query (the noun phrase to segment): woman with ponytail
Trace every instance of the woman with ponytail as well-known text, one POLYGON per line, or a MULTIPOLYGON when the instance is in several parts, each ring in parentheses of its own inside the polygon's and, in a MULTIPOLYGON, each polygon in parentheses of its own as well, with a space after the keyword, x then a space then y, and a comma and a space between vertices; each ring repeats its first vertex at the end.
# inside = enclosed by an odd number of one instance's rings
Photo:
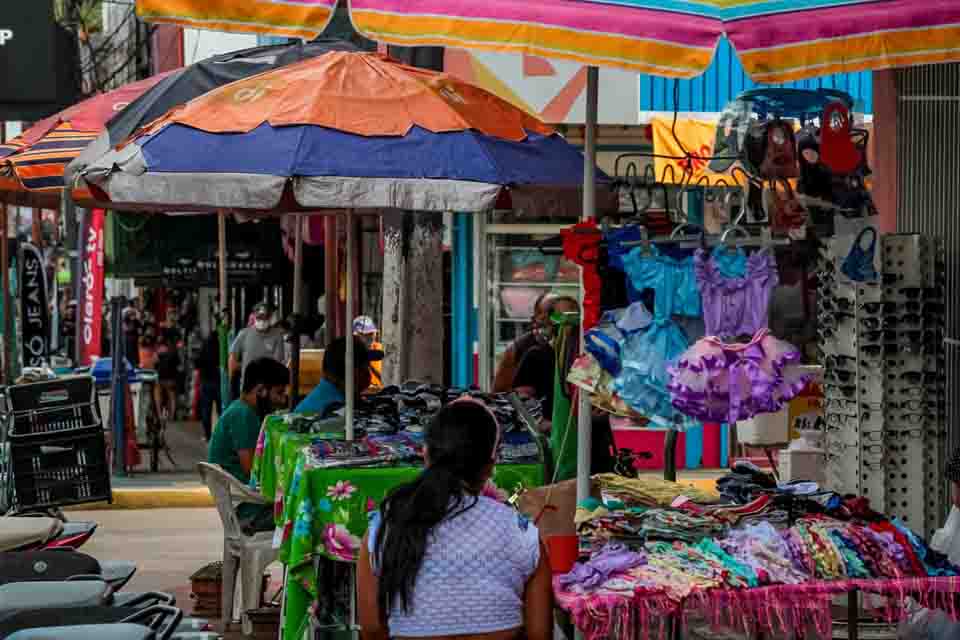
POLYGON ((442 408, 425 431, 425 469, 417 479, 392 491, 371 518, 358 561, 358 589, 363 640, 386 640, 390 638, 427 638, 472 637, 501 640, 523 637, 530 640, 549 640, 553 633, 551 572, 535 526, 512 508, 485 495, 484 489, 491 476, 499 443, 499 428, 492 412, 478 400, 465 397, 442 408))

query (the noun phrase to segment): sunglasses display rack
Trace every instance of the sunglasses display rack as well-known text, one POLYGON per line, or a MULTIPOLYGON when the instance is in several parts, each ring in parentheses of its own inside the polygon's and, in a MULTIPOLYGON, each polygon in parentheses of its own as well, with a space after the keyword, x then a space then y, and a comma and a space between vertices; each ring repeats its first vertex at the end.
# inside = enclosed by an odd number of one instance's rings
POLYGON ((917 234, 884 235, 878 245, 880 269, 874 281, 852 282, 839 267, 846 256, 835 239, 821 255, 818 297, 820 349, 825 369, 824 401, 826 474, 831 490, 866 496, 874 508, 896 517, 929 537, 944 519, 947 501, 943 473, 946 455, 945 376, 942 341, 944 326, 943 272, 943 240, 917 234))

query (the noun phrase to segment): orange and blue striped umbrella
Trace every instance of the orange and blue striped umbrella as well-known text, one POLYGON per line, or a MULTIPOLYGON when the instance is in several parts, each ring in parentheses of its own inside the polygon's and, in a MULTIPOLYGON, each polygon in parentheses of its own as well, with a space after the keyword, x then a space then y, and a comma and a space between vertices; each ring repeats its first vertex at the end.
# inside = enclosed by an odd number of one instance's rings
MULTIPOLYGON (((710 65, 719 38, 726 36, 733 44, 747 73, 757 82, 774 83, 837 73, 960 60, 960 3, 956 0, 482 0, 348 0, 351 19, 358 31, 371 39, 398 45, 432 45, 522 53, 577 61, 584 64, 629 69, 660 76, 687 78, 699 75, 710 65)), ((321 33, 329 22, 338 0, 137 0, 138 14, 145 20, 237 31, 306 36, 321 33)))
POLYGON ((66 166, 80 154, 103 130, 108 120, 133 100, 168 74, 160 74, 90 98, 37 123, 18 137, 0 146, 0 201, 15 205, 49 208, 57 208, 64 186, 64 173, 66 166))

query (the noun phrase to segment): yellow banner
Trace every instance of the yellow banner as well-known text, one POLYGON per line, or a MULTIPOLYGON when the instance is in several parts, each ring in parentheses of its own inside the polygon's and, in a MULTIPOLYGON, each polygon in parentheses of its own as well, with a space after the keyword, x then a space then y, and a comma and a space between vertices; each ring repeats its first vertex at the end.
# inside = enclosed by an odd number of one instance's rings
POLYGON ((331 19, 336 0, 315 0, 308 4, 283 3, 271 0, 136 0, 137 15, 146 22, 166 23, 199 28, 232 32, 261 34, 312 39, 324 30, 331 19))
MULTIPOLYGON (((667 183, 703 183, 709 180, 709 185, 716 186, 725 183, 730 186, 734 186, 736 181, 730 171, 735 166, 740 166, 738 162, 718 160, 711 165, 717 134, 717 124, 710 122, 688 119, 678 119, 674 129, 672 119, 654 118, 651 122, 657 180, 667 183), (724 171, 716 171, 721 166, 724 171)), ((738 176, 742 182, 745 177, 738 171, 738 176)))

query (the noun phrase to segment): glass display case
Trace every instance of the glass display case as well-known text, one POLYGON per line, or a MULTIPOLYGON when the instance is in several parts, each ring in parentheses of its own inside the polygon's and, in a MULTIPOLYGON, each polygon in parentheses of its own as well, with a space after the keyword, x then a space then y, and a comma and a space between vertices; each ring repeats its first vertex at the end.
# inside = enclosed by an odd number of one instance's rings
POLYGON ((479 293, 479 383, 485 389, 490 387, 498 361, 512 340, 531 328, 531 319, 535 301, 546 292, 578 298, 580 273, 577 265, 563 258, 560 250, 559 233, 564 224, 493 224, 489 223, 478 225, 480 238, 478 257, 482 263, 476 271, 480 276, 477 289, 479 293))

